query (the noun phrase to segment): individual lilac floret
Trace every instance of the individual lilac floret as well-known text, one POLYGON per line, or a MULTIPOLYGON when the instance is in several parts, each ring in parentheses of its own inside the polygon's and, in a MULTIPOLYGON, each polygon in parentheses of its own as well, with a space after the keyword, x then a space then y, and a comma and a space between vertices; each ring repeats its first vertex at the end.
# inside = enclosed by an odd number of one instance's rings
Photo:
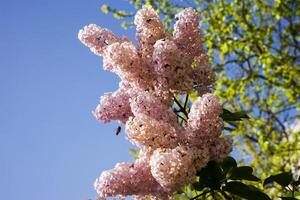
POLYGON ((129 119, 126 124, 126 131, 128 139, 136 145, 140 147, 150 147, 154 149, 159 148, 173 148, 178 145, 179 138, 180 138, 176 129, 176 128, 165 122, 156 120, 146 115, 141 114, 137 116, 129 119))
POLYGON ((113 93, 109 93, 105 95, 100 98, 100 104, 98 105, 93 113, 96 118, 106 123, 110 121, 111 120, 117 120, 121 122, 122 123, 126 123, 126 122, 130 116, 133 116, 133 114, 130 107, 129 100, 132 94, 132 89, 126 84, 120 83, 120 87, 117 91, 113 93))
POLYGON ((222 161, 232 150, 232 148, 233 140, 231 136, 224 136, 223 138, 219 138, 214 141, 209 145, 209 149, 211 160, 222 161))
POLYGON ((196 177, 196 169, 192 165, 194 159, 188 148, 182 146, 178 146, 173 149, 159 149, 155 150, 150 160, 151 170, 152 174, 162 187, 169 189, 171 191, 177 189, 185 184, 190 183, 194 181, 196 177))
POLYGON ((154 9, 150 6, 145 6, 140 10, 139 10, 135 16, 134 23, 136 26, 136 34, 138 41, 138 49, 140 53, 143 58, 150 58, 153 50, 153 46, 156 41, 160 39, 165 37, 165 32, 164 27, 160 20, 158 15, 154 9))
POLYGON ((94 24, 90 24, 79 31, 78 36, 79 40, 84 44, 91 49, 91 51, 97 55, 101 56, 103 54, 103 50, 109 45, 115 42, 122 41, 128 41, 129 39, 124 37, 120 38, 116 37, 114 33, 108 29, 102 28, 94 24))
POLYGON ((97 192, 99 199, 104 199, 107 197, 114 197, 118 195, 126 196, 131 195, 137 195, 144 196, 149 195, 162 196, 166 196, 167 192, 159 185, 152 175, 150 169, 149 161, 149 157, 140 157, 134 164, 130 163, 118 163, 114 169, 102 172, 101 176, 95 181, 94 186, 97 192))
POLYGON ((192 8, 188 8, 186 9, 185 9, 181 12, 177 14, 176 18, 177 20, 174 26, 174 29, 173 36, 175 43, 179 46, 177 47, 181 49, 192 59, 196 56, 201 54, 204 50, 202 44, 201 33, 199 27, 199 22, 200 18, 198 12, 192 8))

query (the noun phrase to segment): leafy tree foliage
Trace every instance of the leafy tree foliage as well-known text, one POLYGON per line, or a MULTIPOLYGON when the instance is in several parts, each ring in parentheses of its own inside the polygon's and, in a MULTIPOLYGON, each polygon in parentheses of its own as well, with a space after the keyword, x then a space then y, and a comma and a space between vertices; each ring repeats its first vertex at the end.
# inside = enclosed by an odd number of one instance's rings
MULTIPOLYGON (((156 0, 129 0, 128 3, 132 4, 136 9, 140 8, 145 4, 151 4, 162 17, 166 27, 171 27, 175 13, 186 7, 194 7, 201 13, 203 34, 210 60, 218 76, 218 80, 215 86, 217 95, 223 100, 224 106, 230 110, 235 111, 235 115, 231 115, 229 110, 224 110, 223 117, 226 121, 226 129, 236 136, 236 145, 240 154, 241 162, 247 163, 254 168, 256 173, 264 180, 268 175, 291 170, 299 170, 300 144, 300 137, 299 130, 292 129, 299 120, 300 96, 300 0, 272 0, 268 1, 256 0, 188 0, 184 1, 156 0), (240 110, 246 111, 249 115, 249 119, 240 121, 245 115, 240 110)), ((121 24, 125 28, 131 27, 132 23, 127 21, 134 15, 129 12, 112 8, 108 5, 103 5, 101 9, 105 13, 112 13, 117 19, 127 19, 121 24)), ((250 168, 234 168, 241 173, 234 172, 230 175, 232 180, 245 179, 249 181, 257 181, 250 168)), ((240 191, 231 188, 240 188, 249 189, 249 195, 260 192, 242 183, 233 181, 223 187, 225 193, 229 191, 238 195, 240 191)), ((270 183, 278 189, 270 191, 277 195, 286 193, 280 189, 281 181, 277 182, 276 176, 272 176, 264 182, 267 187, 270 183)), ((220 188, 220 183, 204 183, 200 181, 196 189, 206 184, 213 188, 220 188)), ((219 175, 215 172, 214 176, 219 175)))

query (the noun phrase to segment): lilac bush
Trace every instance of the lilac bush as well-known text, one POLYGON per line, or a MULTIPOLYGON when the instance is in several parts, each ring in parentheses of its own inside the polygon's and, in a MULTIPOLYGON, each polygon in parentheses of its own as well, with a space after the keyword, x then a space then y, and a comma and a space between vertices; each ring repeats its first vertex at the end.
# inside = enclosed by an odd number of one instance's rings
POLYGON ((201 33, 199 26, 199 15, 193 8, 188 8, 179 13, 174 28, 173 35, 168 34, 165 30, 156 11, 149 6, 144 6, 135 16, 137 43, 136 47, 127 37, 118 37, 111 31, 93 24, 86 26, 80 31, 78 36, 81 42, 91 49, 96 55, 103 56, 103 68, 117 74, 121 79, 118 90, 112 93, 108 93, 101 97, 100 103, 94 112, 95 117, 99 120, 105 122, 116 120, 120 123, 125 124, 125 128, 128 139, 140 149, 139 158, 133 163, 118 163, 114 169, 104 171, 96 181, 95 186, 99 199, 104 199, 108 197, 125 196, 130 195, 137 199, 145 199, 147 195, 153 199, 171 199, 174 192, 183 186, 194 182, 196 178, 196 172, 205 166, 211 160, 221 161, 230 153, 232 146, 232 137, 222 135, 223 126, 222 113, 222 107, 217 97, 209 92, 214 79, 214 75, 208 63, 204 47, 202 46, 201 33), (199 96, 189 110, 186 105, 180 106, 177 96, 188 94, 195 91, 199 96), (172 109, 172 105, 178 103, 180 110, 172 109))

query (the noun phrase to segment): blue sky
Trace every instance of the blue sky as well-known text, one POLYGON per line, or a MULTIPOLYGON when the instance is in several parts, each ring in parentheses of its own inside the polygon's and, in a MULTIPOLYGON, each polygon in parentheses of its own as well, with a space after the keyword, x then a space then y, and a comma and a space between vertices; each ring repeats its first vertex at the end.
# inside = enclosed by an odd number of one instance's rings
MULTIPOLYGON (((1 199, 10 200, 24 199, 29 200, 70 200, 94 198, 93 182, 103 170, 112 168, 116 162, 133 160, 126 150, 131 146, 122 133, 117 137, 114 133, 117 123, 101 124, 90 114, 97 104, 99 97, 105 92, 114 91, 117 87, 119 80, 117 76, 102 69, 102 59, 94 55, 78 41, 77 36, 78 30, 89 23, 95 23, 111 29, 118 34, 128 34, 133 38, 133 30, 125 31, 120 28, 120 21, 116 21, 111 15, 105 15, 100 12, 100 6, 106 1, 86 1, 54 0, 50 1, 40 0, 25 0, 21 1, 12 0, 8 1, 1 1, 0 36, 1 40, 0 55, 0 165, 0 189, 1 199)), ((109 1, 121 9, 129 6, 126 1, 109 1)))

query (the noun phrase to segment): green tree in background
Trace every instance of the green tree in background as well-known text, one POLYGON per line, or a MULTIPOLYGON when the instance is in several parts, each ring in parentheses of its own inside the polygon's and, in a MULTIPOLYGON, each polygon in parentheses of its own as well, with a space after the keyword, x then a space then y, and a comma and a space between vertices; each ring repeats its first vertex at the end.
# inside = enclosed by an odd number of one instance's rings
MULTIPOLYGON (((202 18, 201 23, 204 39, 210 59, 212 65, 217 74, 216 93, 222 100, 226 108, 233 111, 246 111, 251 119, 239 122, 233 121, 226 124, 227 129, 236 137, 236 145, 240 161, 251 165, 263 179, 272 174, 291 170, 295 173, 300 171, 300 122, 299 118, 300 100, 300 0, 232 0, 202 0, 179 1, 159 0, 155 1, 131 0, 127 2, 137 9, 141 8, 144 4, 151 4, 162 17, 166 26, 171 28, 175 14, 182 9, 188 7, 195 7, 200 13, 202 18)), ((126 19, 121 25, 126 28, 131 27, 132 23, 128 22, 134 14, 104 5, 100 9, 105 13, 112 13, 117 19, 126 19)), ((279 190, 272 189, 273 193, 277 195, 279 190)))

